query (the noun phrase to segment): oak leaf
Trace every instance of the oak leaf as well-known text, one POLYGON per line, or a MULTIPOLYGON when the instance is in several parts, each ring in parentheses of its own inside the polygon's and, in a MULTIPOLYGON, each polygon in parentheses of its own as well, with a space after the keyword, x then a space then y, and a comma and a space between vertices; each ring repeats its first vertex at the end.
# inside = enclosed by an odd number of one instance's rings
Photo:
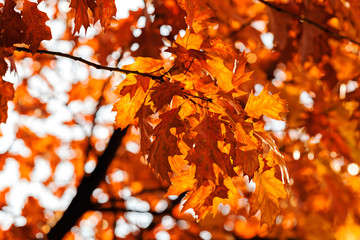
POLYGON ((265 223, 271 228, 274 224, 276 218, 280 212, 280 205, 279 200, 280 198, 285 199, 287 196, 283 183, 274 176, 275 172, 274 167, 261 173, 256 172, 253 180, 256 185, 255 191, 254 192, 249 199, 250 205, 250 214, 255 214, 259 209, 261 212, 261 218, 260 220, 261 224, 265 223))
POLYGON ((211 18, 215 17, 214 16, 214 13, 212 9, 207 5, 207 1, 193 0, 179 0, 177 1, 179 5, 179 6, 185 10, 187 14, 186 21, 191 30, 192 30, 197 33, 206 28, 211 24, 211 18))
POLYGON ((90 9, 93 14, 95 14, 97 5, 96 4, 94 0, 71 0, 70 6, 75 12, 75 22, 74 33, 79 32, 80 32, 81 27, 84 26, 85 30, 86 31, 89 26, 89 20, 88 9, 90 9))
POLYGON ((124 81, 123 81, 121 85, 122 87, 120 91, 120 95, 124 96, 129 93, 131 98, 135 95, 136 91, 141 87, 145 93, 149 89, 150 79, 149 77, 144 77, 140 75, 134 75, 134 79, 132 76, 131 78, 129 77, 124 81))
POLYGON ((183 97, 185 96, 185 92, 183 90, 183 86, 185 85, 179 82, 164 82, 166 83, 159 84, 150 89, 154 91, 151 94, 151 100, 154 104, 157 110, 161 110, 164 105, 169 104, 175 95, 183 97))
POLYGON ((140 130, 140 137, 141 135, 140 142, 140 146, 142 154, 144 155, 148 154, 151 144, 150 136, 151 137, 153 133, 153 128, 146 119, 148 116, 153 114, 154 113, 150 107, 149 105, 145 105, 145 103, 143 103, 137 112, 135 116, 136 117, 138 118, 138 127, 140 130))
POLYGON ((273 95, 269 94, 267 85, 265 86, 262 91, 258 96, 254 96, 253 92, 251 92, 245 108, 245 110, 249 116, 255 118, 259 118, 263 115, 278 120, 285 120, 285 115, 284 115, 287 111, 287 107, 286 102, 279 97, 279 94, 275 94, 273 95))
POLYGON ((21 43, 24 39, 24 34, 27 27, 22 18, 20 13, 19 13, 14 10, 16 3, 12 0, 8 0, 10 1, 5 1, 5 5, 0 4, 0 30, 1 34, 0 35, 0 39, 1 47, 11 47, 15 43, 21 43))
POLYGON ((111 21, 112 18, 115 17, 117 10, 114 0, 97 0, 96 2, 97 6, 95 12, 95 20, 96 22, 99 18, 102 26, 106 29, 110 25, 111 21))
POLYGON ((236 176, 229 155, 223 152, 218 146, 218 142, 224 140, 224 136, 221 131, 221 124, 217 115, 210 116, 207 114, 198 125, 194 129, 196 135, 193 140, 193 145, 192 149, 188 152, 188 156, 186 158, 190 163, 195 164, 196 168, 196 177, 198 181, 198 186, 202 184, 204 181, 209 180, 216 182, 216 177, 213 164, 217 164, 226 176, 236 176))
MULTIPOLYGON (((134 123, 135 116, 137 112, 141 106, 144 102, 146 97, 146 93, 142 88, 138 88, 133 97, 132 98, 130 93, 128 93, 115 103, 113 107, 113 111, 117 113, 115 121, 116 121, 116 126, 122 129, 123 129, 129 125, 134 123)), ((116 92, 120 92, 125 84, 126 84, 127 80, 130 82, 136 80, 134 76, 135 75, 128 75, 126 79, 119 85, 116 91, 116 92)))
POLYGON ((176 133, 178 134, 184 131, 184 123, 180 119, 178 115, 180 108, 176 108, 164 113, 159 116, 162 121, 155 127, 154 132, 155 139, 152 143, 149 154, 147 160, 156 173, 160 175, 162 179, 166 180, 170 183, 169 173, 172 172, 171 167, 169 163, 168 157, 176 155, 183 155, 182 154, 178 146, 178 138, 169 131, 173 128, 176 128, 176 133))
POLYGON ((24 5, 23 12, 22 10, 23 19, 27 26, 25 38, 25 42, 31 46, 29 48, 33 54, 38 50, 41 41, 46 40, 51 40, 52 37, 50 28, 44 24, 49 19, 45 13, 38 10, 37 5, 38 4, 25 0, 24 5))

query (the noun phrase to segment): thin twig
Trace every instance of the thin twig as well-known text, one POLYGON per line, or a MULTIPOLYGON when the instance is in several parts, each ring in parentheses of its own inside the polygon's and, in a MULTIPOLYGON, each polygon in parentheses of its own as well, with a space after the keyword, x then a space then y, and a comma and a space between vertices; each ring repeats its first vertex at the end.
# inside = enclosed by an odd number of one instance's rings
MULTIPOLYGON (((83 58, 60 52, 45 50, 37 50, 37 52, 35 53, 51 55, 55 56, 59 56, 67 58, 84 63, 85 64, 93 67, 97 69, 111 71, 120 72, 126 74, 135 74, 151 78, 155 80, 160 83, 164 83, 164 78, 163 80, 164 75, 157 76, 150 73, 144 73, 137 71, 123 69, 115 67, 104 66, 84 59, 83 58)), ((185 93, 187 96, 201 99, 205 101, 212 102, 212 99, 204 97, 193 95, 189 93, 185 93)), ((26 52, 31 52, 28 48, 20 47, 15 47, 16 52, 17 51, 26 52)))
MULTIPOLYGON (((128 70, 115 67, 104 66, 100 64, 89 61, 84 59, 80 57, 78 57, 65 53, 55 51, 43 50, 37 50, 36 53, 63 57, 71 59, 75 61, 78 61, 90 66, 91 66, 97 69, 110 71, 119 72, 126 74, 135 74, 151 78, 160 82, 164 81, 162 77, 162 76, 151 75, 151 74, 139 72, 139 71, 128 70)), ((26 52, 31 53, 31 50, 27 48, 21 47, 15 47, 15 51, 26 52)))
POLYGON ((314 21, 311 20, 305 17, 300 16, 292 13, 275 5, 264 0, 259 0, 260 2, 273 9, 276 11, 286 14, 303 22, 305 22, 312 25, 329 34, 339 39, 347 40, 359 46, 360 46, 360 42, 353 39, 349 37, 342 35, 327 28, 314 21))

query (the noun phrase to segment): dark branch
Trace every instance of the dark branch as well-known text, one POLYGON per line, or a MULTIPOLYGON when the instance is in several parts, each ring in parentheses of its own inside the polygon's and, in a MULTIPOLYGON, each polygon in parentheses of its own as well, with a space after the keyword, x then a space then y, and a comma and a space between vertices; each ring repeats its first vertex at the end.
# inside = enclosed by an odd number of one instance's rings
MULTIPOLYGON (((83 58, 60 52, 55 51, 43 50, 37 50, 36 53, 63 57, 67 58, 84 63, 85 64, 93 67, 100 70, 105 70, 109 71, 120 72, 126 74, 137 74, 142 76, 151 78, 160 82, 164 81, 162 76, 160 76, 152 75, 148 73, 144 73, 136 71, 123 69, 115 67, 104 66, 84 59, 83 58)), ((31 50, 27 48, 21 47, 15 47, 15 51, 26 52, 31 53, 31 50)))
MULTIPOLYGON (((45 50, 37 50, 37 52, 35 53, 51 55, 55 56, 59 56, 67 58, 84 63, 85 64, 93 67, 100 70, 104 70, 111 71, 120 72, 126 74, 135 74, 151 78, 155 80, 160 83, 164 83, 164 78, 163 80, 164 75, 157 76, 150 73, 144 73, 136 71, 123 69, 114 67, 105 66, 86 60, 82 58, 78 57, 68 54, 60 52, 45 50)), ((212 99, 198 96, 188 93, 184 92, 187 97, 196 98, 203 100, 203 101, 212 102, 212 99)), ((15 47, 15 51, 26 52, 30 53, 32 52, 28 49, 23 47, 15 47)))
POLYGON ((305 22, 312 25, 329 34, 339 39, 347 40, 359 46, 360 46, 360 42, 353 39, 349 37, 342 35, 327 28, 323 26, 318 23, 311 20, 305 17, 300 16, 292 13, 264 0, 258 0, 267 6, 275 10, 276 11, 286 14, 303 22, 305 22))
POLYGON ((124 130, 119 129, 115 130, 109 141, 108 145, 103 153, 98 159, 98 163, 93 172, 87 177, 85 175, 77 189, 77 193, 59 221, 51 229, 47 235, 49 240, 61 240, 65 235, 76 223, 80 219, 82 215, 92 207, 91 200, 91 195, 94 190, 100 183, 104 179, 107 170, 115 155, 117 150, 120 145, 122 140, 126 133, 127 128, 123 129, 124 130))

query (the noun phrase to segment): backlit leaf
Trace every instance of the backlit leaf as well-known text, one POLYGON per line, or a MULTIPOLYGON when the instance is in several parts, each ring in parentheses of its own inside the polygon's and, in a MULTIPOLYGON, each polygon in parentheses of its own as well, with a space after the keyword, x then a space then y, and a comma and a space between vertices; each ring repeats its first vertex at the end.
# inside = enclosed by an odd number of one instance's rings
MULTIPOLYGON (((132 98, 130 92, 128 93, 115 103, 112 110, 117 112, 116 119, 115 119, 117 127, 123 129, 130 124, 133 124, 137 112, 141 106, 144 102, 146 97, 146 93, 142 88, 138 88, 132 98)), ((128 86, 125 84, 131 83, 136 81, 135 77, 132 75, 128 75, 126 79, 119 85, 116 91, 120 93, 124 86, 128 86)))
POLYGON ((96 4, 94 0, 71 0, 70 6, 75 12, 75 22, 74 33, 79 32, 81 27, 84 26, 85 30, 86 31, 89 26, 89 20, 88 9, 90 9, 93 14, 95 14, 97 5, 96 4))
POLYGON ((189 25, 191 30, 193 30, 197 33, 202 30, 206 28, 211 22, 209 21, 214 15, 213 10, 207 6, 206 1, 194 0, 184 1, 186 0, 178 0, 178 3, 187 13, 186 21, 188 25, 189 25))
POLYGON ((49 27, 44 24, 49 19, 45 13, 38 10, 37 4, 26 0, 24 2, 24 7, 22 12, 24 21, 27 26, 25 38, 25 42, 30 45, 30 49, 33 54, 38 50, 41 41, 45 40, 49 40, 52 38, 51 31, 49 27))
POLYGON ((178 138, 170 132, 170 128, 176 128, 178 133, 184 131, 184 124, 179 118, 178 113, 180 109, 179 107, 178 109, 174 109, 163 114, 160 117, 162 121, 155 127, 154 132, 155 139, 152 143, 149 154, 147 160, 156 173, 160 175, 162 179, 170 182, 169 174, 171 171, 171 169, 168 158, 169 156, 180 155, 182 154, 178 146, 178 138))
POLYGON ((115 17, 117 9, 114 0, 97 0, 96 3, 97 6, 95 12, 95 21, 100 18, 100 22, 101 24, 105 29, 110 25, 111 21, 112 18, 115 17))
POLYGON ((285 114, 287 111, 287 106, 286 102, 279 97, 279 94, 271 95, 268 91, 267 86, 265 86, 261 93, 257 97, 251 92, 246 105, 245 110, 249 116, 255 118, 259 118, 263 115, 278 120, 285 120, 285 114))
POLYGON ((185 96, 185 94, 183 91, 183 87, 184 85, 178 82, 174 82, 170 83, 168 82, 163 83, 165 84, 159 84, 150 89, 154 91, 151 94, 151 101, 154 102, 154 105, 158 111, 159 110, 162 109, 163 106, 170 103, 172 99, 175 95, 180 96, 185 96))
POLYGON ((209 180, 215 181, 216 178, 214 170, 214 164, 218 165, 223 172, 228 176, 236 176, 229 156, 225 153, 220 150, 218 146, 218 141, 223 141, 224 137, 221 132, 221 125, 217 115, 211 116, 206 115, 202 121, 195 127, 196 134, 197 134, 193 141, 194 143, 186 158, 189 162, 196 165, 196 174, 198 181, 198 185, 202 184, 204 181, 209 180))
POLYGON ((255 191, 249 199, 250 205, 250 214, 255 214, 259 209, 261 212, 261 218, 260 223, 266 223, 271 228, 275 223, 276 218, 280 212, 280 206, 279 199, 288 197, 284 187, 283 183, 274 176, 275 172, 275 168, 271 168, 271 169, 263 171, 262 173, 256 173, 253 180, 256 185, 255 191))
POLYGON ((1 20, 0 29, 0 48, 5 47, 11 47, 15 43, 20 43, 24 40, 25 36, 24 35, 27 27, 22 18, 20 13, 16 12, 14 9, 16 5, 15 1, 10 0, 6 1, 3 7, 0 5, 1 12, 0 13, 0 22, 1 20))

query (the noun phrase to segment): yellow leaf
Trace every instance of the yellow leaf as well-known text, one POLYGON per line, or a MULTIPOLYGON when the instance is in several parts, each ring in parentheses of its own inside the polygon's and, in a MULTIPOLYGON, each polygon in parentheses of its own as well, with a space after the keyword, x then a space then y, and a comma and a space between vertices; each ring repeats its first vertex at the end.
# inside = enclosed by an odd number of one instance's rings
POLYGON ((212 59, 208 59, 207 62, 209 64, 210 68, 210 72, 214 79, 216 79, 217 83, 221 90, 225 91, 223 92, 228 92, 235 88, 234 87, 232 83, 232 81, 233 73, 226 67, 225 67, 222 59, 217 57, 212 57, 212 59))
POLYGON ((187 49, 193 49, 198 50, 200 49, 204 39, 204 37, 202 34, 190 33, 191 32, 187 29, 185 34, 182 38, 179 34, 175 42, 187 49))
POLYGON ((144 101, 145 101, 146 95, 142 88, 139 88, 136 92, 134 96, 132 98, 130 97, 130 93, 127 94, 115 103, 113 107, 113 111, 117 112, 116 118, 115 119, 116 123, 116 127, 123 129, 129 125, 134 123, 134 119, 137 112, 141 106, 144 101))
MULTIPOLYGON (((159 60, 152 58, 141 57, 137 57, 136 59, 135 57, 135 62, 132 64, 124 66, 123 69, 132 71, 136 71, 142 73, 153 73, 160 70, 163 70, 164 61, 163 60, 159 60)), ((157 74, 152 74, 155 75, 157 74)))
POLYGON ((268 91, 268 87, 266 85, 258 96, 254 96, 252 92, 251 92, 245 108, 245 110, 249 116, 255 118, 259 118, 263 115, 278 120, 285 120, 284 112, 287 112, 287 105, 285 101, 280 98, 278 94, 271 95, 268 91))
POLYGON ((249 199, 251 209, 249 214, 255 214, 260 208, 261 214, 261 224, 265 223, 271 228, 274 224, 276 218, 280 212, 280 207, 279 198, 286 198, 287 194, 284 187, 284 184, 274 176, 275 172, 275 168, 270 169, 265 171, 260 174, 256 172, 253 181, 255 182, 256 186, 255 192, 251 196, 249 199))

